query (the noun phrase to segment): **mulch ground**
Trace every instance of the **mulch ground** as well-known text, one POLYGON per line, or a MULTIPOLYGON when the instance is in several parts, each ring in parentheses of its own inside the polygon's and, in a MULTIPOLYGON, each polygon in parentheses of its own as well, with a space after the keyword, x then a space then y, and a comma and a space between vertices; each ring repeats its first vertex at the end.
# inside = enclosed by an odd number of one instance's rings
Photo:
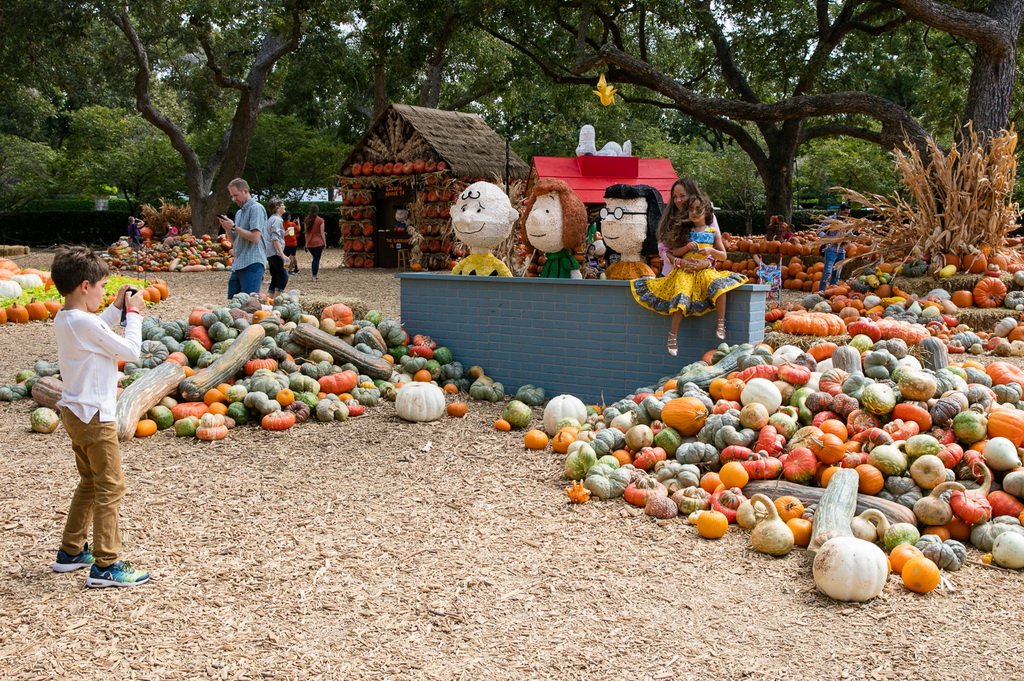
MULTIPOLYGON (((129 490, 121 508, 125 557, 153 573, 153 583, 132 589, 86 590, 83 573, 57 575, 50 571, 76 474, 64 431, 48 436, 26 432, 31 403, 0 404, 0 428, 8 453, 0 461, 0 549, 6 557, 0 593, 0 679, 108 678, 127 679, 644 679, 943 679, 1018 678, 1023 584, 1018 574, 972 565, 948 576, 953 589, 921 596, 910 593, 892 576, 882 596, 865 605, 839 603, 817 594, 810 573, 811 556, 800 549, 779 560, 752 551, 747 533, 734 527, 723 540, 705 541, 683 520, 655 521, 619 501, 567 505, 560 455, 524 450, 520 434, 500 434, 491 427, 502 406, 471 402, 468 417, 418 425, 401 422, 387 405, 341 424, 307 424, 282 434, 242 428, 217 444, 176 438, 166 431, 122 447, 129 490)), ((304 293, 362 299, 388 315, 399 316, 398 286, 391 270, 339 271, 335 254, 329 252, 318 285, 303 276, 293 283, 304 293)), ((51 325, 0 326, 0 358, 9 375, 39 359, 55 359, 51 325)), ((157 308, 164 319, 182 316, 196 304, 220 301, 226 293, 227 274, 169 274, 171 298, 157 308)), ((20 259, 28 265, 49 264, 43 253, 20 259)))

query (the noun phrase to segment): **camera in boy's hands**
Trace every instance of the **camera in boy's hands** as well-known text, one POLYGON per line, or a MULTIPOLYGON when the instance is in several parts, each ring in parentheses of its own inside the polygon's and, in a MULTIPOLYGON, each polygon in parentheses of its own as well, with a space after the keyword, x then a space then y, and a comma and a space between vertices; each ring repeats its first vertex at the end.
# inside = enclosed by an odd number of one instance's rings
POLYGON ((139 292, 133 288, 129 287, 125 289, 121 307, 120 326, 126 327, 128 302, 128 297, 134 295, 139 292))

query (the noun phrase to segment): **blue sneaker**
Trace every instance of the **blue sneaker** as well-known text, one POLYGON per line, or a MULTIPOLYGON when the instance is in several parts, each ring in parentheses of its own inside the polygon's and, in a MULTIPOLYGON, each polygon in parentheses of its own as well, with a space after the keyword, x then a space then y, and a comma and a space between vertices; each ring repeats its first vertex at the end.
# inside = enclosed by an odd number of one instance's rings
POLYGON ((150 577, 149 573, 132 568, 128 561, 118 561, 107 567, 102 569, 93 563, 85 586, 92 588, 103 588, 111 586, 120 587, 127 587, 140 585, 149 581, 150 577))
POLYGON ((70 555, 62 550, 58 550, 57 555, 57 560, 53 563, 52 568, 54 572, 65 573, 92 566, 94 563, 94 558, 91 552, 91 547, 89 543, 85 543, 82 551, 75 555, 70 555))

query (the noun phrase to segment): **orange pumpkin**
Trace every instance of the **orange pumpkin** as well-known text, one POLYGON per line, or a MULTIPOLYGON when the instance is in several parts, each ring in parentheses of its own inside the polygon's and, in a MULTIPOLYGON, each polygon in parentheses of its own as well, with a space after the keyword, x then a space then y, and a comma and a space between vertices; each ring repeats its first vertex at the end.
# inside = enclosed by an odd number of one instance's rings
POLYGON ((351 309, 347 306, 340 303, 336 303, 325 308, 321 314, 321 320, 328 318, 333 319, 339 327, 351 324, 353 320, 353 315, 351 309))
POLYGON ((884 487, 884 479, 882 473, 875 466, 868 464, 860 464, 855 469, 859 477, 858 491, 862 494, 871 495, 877 494, 884 487))
POLYGON ((150 419, 143 419, 138 422, 136 429, 135 436, 140 437, 147 437, 152 435, 157 432, 157 426, 156 422, 150 419))
POLYGON ((546 434, 542 431, 534 429, 527 432, 524 437, 524 444, 527 449, 536 450, 542 450, 546 448, 549 440, 546 434))
POLYGON ((984 272, 987 267, 987 259, 985 255, 981 254, 968 254, 962 258, 962 269, 970 273, 979 274, 984 272))
POLYGON ((6 312, 8 320, 13 323, 27 323, 29 320, 28 310, 22 305, 16 303, 6 308, 6 312))
POLYGON ((989 437, 1002 437, 1008 439, 1017 447, 1024 445, 1024 412, 1014 409, 995 409, 989 415, 987 430, 989 437))
POLYGON ((951 298, 954 305, 959 308, 972 306, 974 302, 974 297, 972 291, 961 290, 953 291, 951 298))
POLYGON ((812 522, 801 517, 799 518, 792 518, 786 521, 786 524, 793 533, 795 544, 802 547, 807 547, 810 542, 812 530, 812 522))
POLYGON ((901 572, 902 581, 907 588, 918 593, 927 593, 935 589, 940 581, 940 574, 939 569, 933 561, 923 556, 915 556, 906 561, 901 572))
POLYGON ((30 321, 40 321, 48 319, 50 316, 43 303, 34 299, 25 306, 30 321))
POLYGON ((696 434, 703 426, 708 415, 708 411, 704 403, 696 398, 688 397, 680 397, 669 401, 662 410, 661 420, 667 425, 676 429, 684 436, 691 436, 696 434))
POLYGON ((458 417, 462 417, 466 415, 467 411, 467 405, 462 402, 452 402, 446 406, 446 412, 449 416, 458 417))
POLYGON ((974 288, 972 294, 973 301, 978 307, 985 308, 992 308, 1001 305, 1007 294, 1007 289, 1005 284, 997 277, 983 277, 974 288))

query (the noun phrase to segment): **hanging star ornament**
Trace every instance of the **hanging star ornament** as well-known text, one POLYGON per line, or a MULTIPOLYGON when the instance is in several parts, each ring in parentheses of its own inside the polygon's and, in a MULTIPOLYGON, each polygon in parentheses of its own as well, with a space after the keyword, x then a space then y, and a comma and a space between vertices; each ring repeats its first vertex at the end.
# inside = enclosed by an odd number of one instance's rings
POLYGON ((614 103, 614 95, 617 89, 606 83, 605 75, 601 74, 595 90, 591 91, 599 97, 600 101, 603 106, 608 106, 614 103))

